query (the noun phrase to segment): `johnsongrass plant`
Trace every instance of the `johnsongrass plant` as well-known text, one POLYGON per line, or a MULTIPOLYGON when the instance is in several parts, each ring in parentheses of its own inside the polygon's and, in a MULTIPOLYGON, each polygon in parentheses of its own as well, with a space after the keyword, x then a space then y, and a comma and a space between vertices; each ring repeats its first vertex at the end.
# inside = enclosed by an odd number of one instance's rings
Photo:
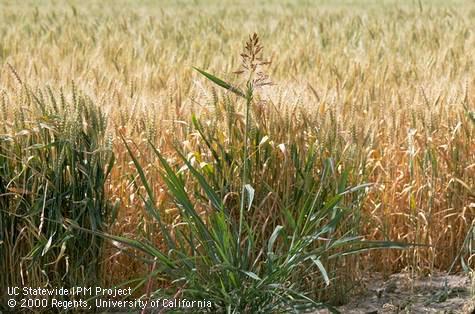
MULTIPOLYGON (((178 223, 171 225, 162 217, 163 209, 159 204, 151 182, 129 143, 122 136, 123 142, 133 161, 145 193, 142 197, 147 211, 154 219, 159 228, 164 247, 158 247, 148 240, 138 240, 112 235, 103 235, 108 238, 128 245, 149 255, 145 259, 152 265, 150 273, 141 280, 140 284, 162 281, 167 283, 147 293, 148 298, 184 298, 198 300, 210 300, 212 304, 211 312, 239 313, 263 313, 296 312, 324 307, 336 312, 333 307, 316 299, 314 293, 304 279, 309 274, 320 274, 313 279, 320 284, 321 290, 334 283, 334 277, 327 270, 325 264, 349 255, 377 248, 404 248, 404 244, 399 243, 366 241, 355 233, 355 229, 344 222, 352 215, 350 205, 343 200, 349 195, 364 192, 372 184, 364 184, 349 188, 345 187, 348 173, 343 173, 335 183, 336 175, 331 158, 325 159, 319 176, 314 175, 318 151, 312 146, 306 152, 293 149, 294 192, 287 198, 275 196, 281 210, 272 221, 275 225, 265 238, 259 232, 265 233, 266 225, 259 219, 255 219, 255 212, 268 200, 251 185, 260 185, 271 195, 277 187, 267 186, 265 176, 260 183, 252 180, 253 175, 249 170, 249 165, 260 162, 255 157, 256 144, 249 137, 255 86, 268 84, 263 73, 251 72, 244 91, 202 70, 197 70, 218 85, 245 99, 246 104, 243 157, 234 156, 235 160, 223 149, 212 149, 219 146, 212 137, 206 137, 207 131, 197 117, 193 117, 193 124, 210 150, 214 159, 204 166, 196 166, 179 148, 175 149, 182 167, 172 165, 153 143, 148 142, 160 164, 161 176, 172 204, 178 211, 178 223), (225 174, 225 164, 232 168, 237 176, 241 175, 241 188, 235 190, 227 184, 221 184, 229 174, 225 174), (229 195, 238 195, 238 202, 228 201, 229 195)), ((255 34, 246 45, 251 52, 242 57, 256 60, 259 51, 258 38, 255 34)), ((254 125, 253 134, 261 134, 257 140, 261 142, 265 132, 254 125)))

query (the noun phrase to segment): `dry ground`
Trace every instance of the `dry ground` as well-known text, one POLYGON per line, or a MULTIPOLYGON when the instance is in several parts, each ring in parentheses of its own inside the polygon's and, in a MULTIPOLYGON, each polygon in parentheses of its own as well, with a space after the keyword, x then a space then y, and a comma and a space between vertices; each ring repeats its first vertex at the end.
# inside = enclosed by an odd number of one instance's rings
MULTIPOLYGON (((367 275, 364 280, 365 291, 351 298, 352 300, 347 304, 338 308, 341 313, 354 314, 405 313, 421 314, 425 313, 454 314, 468 314, 475 313, 475 300, 473 294, 473 281, 467 276, 462 274, 456 275, 448 275, 444 273, 439 273, 424 277, 417 277, 411 280, 411 275, 407 273, 400 273, 392 275, 385 279, 381 274, 375 274, 367 275)), ((327 313, 326 309, 320 313, 327 313)))

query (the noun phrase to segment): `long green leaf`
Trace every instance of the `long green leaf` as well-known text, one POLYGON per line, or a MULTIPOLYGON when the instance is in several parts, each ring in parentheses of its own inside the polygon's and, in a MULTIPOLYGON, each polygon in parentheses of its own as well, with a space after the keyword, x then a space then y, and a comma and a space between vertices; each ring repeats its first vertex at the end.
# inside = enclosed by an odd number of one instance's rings
POLYGON ((195 67, 193 68, 217 85, 234 93, 237 95, 245 98, 246 97, 243 91, 236 87, 220 79, 213 75, 202 70, 198 68, 195 67))

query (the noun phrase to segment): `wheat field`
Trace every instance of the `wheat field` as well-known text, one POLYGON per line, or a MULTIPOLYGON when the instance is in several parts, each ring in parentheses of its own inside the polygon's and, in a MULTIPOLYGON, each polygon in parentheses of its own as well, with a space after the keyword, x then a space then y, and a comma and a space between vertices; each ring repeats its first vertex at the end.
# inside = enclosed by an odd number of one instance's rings
MULTIPOLYGON (((134 287, 134 296, 170 296, 212 300, 211 312, 243 313, 300 311, 345 303, 366 272, 396 273, 405 270, 418 277, 439 271, 472 273, 475 205, 475 1, 322 1, 167 1, 4 1, 0 3, 0 287, 25 286, 45 287, 91 285, 116 286, 125 282, 134 287), (262 54, 264 62, 239 74, 233 73, 262 54), (258 84, 260 74, 272 84, 258 84)), ((2 291, 0 310, 7 309, 2 291)))

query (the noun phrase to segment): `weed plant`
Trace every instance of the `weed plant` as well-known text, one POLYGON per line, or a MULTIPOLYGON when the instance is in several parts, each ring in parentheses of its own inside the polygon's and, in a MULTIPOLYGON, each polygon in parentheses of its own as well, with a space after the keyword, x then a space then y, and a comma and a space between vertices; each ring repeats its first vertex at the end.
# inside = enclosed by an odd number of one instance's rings
MULTIPOLYGON (((166 193, 170 195, 171 204, 166 203, 161 206, 175 206, 178 213, 177 222, 172 225, 165 223, 152 188, 154 178, 148 179, 144 170, 127 141, 122 139, 136 167, 145 192, 141 195, 148 213, 155 218, 165 248, 157 248, 152 242, 108 235, 106 237, 142 251, 148 258, 152 270, 140 283, 144 284, 159 279, 168 284, 146 294, 151 298, 182 298, 211 301, 213 306, 207 310, 214 312, 239 313, 263 313, 296 312, 324 307, 334 310, 330 305, 316 300, 315 290, 323 291, 335 278, 328 273, 325 265, 331 260, 377 248, 404 248, 403 243, 365 241, 350 224, 344 222, 355 217, 351 210, 355 202, 344 202, 344 197, 364 191, 372 185, 368 184, 347 188, 348 173, 335 174, 332 158, 326 158, 321 169, 316 170, 317 160, 321 158, 312 143, 305 151, 300 151, 292 141, 288 144, 291 148, 290 162, 286 166, 289 179, 285 187, 289 194, 278 193, 279 186, 272 186, 272 179, 265 174, 255 177, 275 156, 259 152, 269 136, 254 120, 252 107, 257 104, 256 88, 271 84, 261 67, 269 63, 261 58, 262 47, 255 33, 247 42, 242 56, 245 79, 245 91, 202 70, 196 69, 214 83, 245 101, 245 126, 231 125, 228 132, 239 136, 239 153, 232 155, 228 153, 235 143, 229 143, 225 146, 209 135, 207 128, 195 117, 192 122, 212 157, 204 161, 201 154, 187 154, 177 148, 176 152, 182 167, 174 168, 163 154, 150 142, 150 146, 158 158, 166 193), (269 206, 276 206, 273 215, 262 220, 259 214, 269 206), (313 273, 313 285, 301 280, 313 273), (240 175, 240 185, 234 184, 240 175), (257 192, 253 186, 262 186, 257 192)), ((240 101, 232 95, 231 102, 240 101)))

